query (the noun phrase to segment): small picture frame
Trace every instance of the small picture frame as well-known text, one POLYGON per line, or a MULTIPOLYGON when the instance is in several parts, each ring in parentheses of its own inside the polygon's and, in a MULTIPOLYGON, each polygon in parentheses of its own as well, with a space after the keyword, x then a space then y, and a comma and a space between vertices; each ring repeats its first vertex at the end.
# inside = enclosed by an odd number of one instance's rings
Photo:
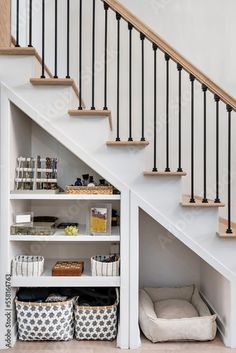
POLYGON ((34 215, 33 212, 20 212, 15 214, 15 225, 28 226, 33 226, 33 219, 34 215))
POLYGON ((111 235, 111 217, 112 205, 110 204, 95 204, 89 206, 87 221, 87 233, 91 235, 111 235))

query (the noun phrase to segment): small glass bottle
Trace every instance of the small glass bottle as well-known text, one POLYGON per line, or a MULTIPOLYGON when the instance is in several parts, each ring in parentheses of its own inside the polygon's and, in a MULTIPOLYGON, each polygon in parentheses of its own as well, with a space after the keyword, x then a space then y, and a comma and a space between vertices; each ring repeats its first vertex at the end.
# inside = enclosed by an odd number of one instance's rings
POLYGON ((89 182, 89 174, 84 174, 83 176, 82 174, 83 180, 83 186, 88 186, 89 182))
POLYGON ((76 183, 75 181, 75 186, 82 186, 82 183, 81 178, 77 178, 76 183))

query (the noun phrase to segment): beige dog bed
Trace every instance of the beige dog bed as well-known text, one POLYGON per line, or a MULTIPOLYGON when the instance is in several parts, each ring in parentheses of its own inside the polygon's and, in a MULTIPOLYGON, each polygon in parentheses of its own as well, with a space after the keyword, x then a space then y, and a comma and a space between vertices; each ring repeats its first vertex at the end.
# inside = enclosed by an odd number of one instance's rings
POLYGON ((203 341, 214 340, 216 333, 216 315, 211 315, 210 311, 199 295, 198 289, 193 286, 187 286, 189 287, 175 288, 146 288, 140 290, 139 307, 139 318, 140 326, 145 336, 154 343, 158 342, 182 340, 192 340, 203 341))

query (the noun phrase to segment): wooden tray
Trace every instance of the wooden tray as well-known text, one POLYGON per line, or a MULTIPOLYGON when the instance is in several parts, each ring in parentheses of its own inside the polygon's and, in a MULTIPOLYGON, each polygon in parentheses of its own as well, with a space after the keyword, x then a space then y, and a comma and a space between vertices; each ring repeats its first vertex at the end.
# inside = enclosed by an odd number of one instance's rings
POLYGON ((54 266, 52 270, 52 276, 81 276, 82 272, 83 274, 84 266, 84 262, 82 261, 58 261, 54 266))
POLYGON ((65 191, 66 193, 73 194, 102 194, 106 195, 107 194, 113 194, 113 186, 97 186, 93 187, 81 186, 66 186, 65 191))

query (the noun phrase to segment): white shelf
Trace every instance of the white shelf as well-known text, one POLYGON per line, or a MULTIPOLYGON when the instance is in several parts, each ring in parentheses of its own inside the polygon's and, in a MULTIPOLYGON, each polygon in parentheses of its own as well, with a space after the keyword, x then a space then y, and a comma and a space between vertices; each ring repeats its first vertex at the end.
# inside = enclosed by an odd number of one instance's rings
POLYGON ((119 195, 78 195, 62 193, 55 194, 45 193, 30 193, 32 192, 26 193, 16 193, 12 192, 11 194, 10 192, 10 199, 13 200, 120 200, 121 196, 119 195))
POLYGON ((89 235, 85 234, 85 230, 83 226, 82 226, 80 227, 79 228, 80 233, 76 236, 68 236, 64 234, 64 230, 57 230, 55 234, 51 236, 47 236, 25 235, 10 235, 10 240, 13 241, 34 241, 38 241, 43 242, 41 241, 50 242, 119 242, 120 240, 120 236, 119 227, 112 227, 112 234, 110 235, 89 235))
POLYGON ((49 260, 45 261, 45 270, 42 276, 38 277, 33 277, 13 276, 11 280, 11 286, 14 287, 120 287, 120 276, 111 276, 109 277, 103 276, 104 277, 98 276, 99 277, 91 276, 90 267, 90 261, 88 260, 85 261, 85 268, 84 272, 81 276, 75 277, 61 276, 63 277, 56 276, 52 276, 51 273, 53 265, 57 262, 56 258, 55 260, 49 260))

